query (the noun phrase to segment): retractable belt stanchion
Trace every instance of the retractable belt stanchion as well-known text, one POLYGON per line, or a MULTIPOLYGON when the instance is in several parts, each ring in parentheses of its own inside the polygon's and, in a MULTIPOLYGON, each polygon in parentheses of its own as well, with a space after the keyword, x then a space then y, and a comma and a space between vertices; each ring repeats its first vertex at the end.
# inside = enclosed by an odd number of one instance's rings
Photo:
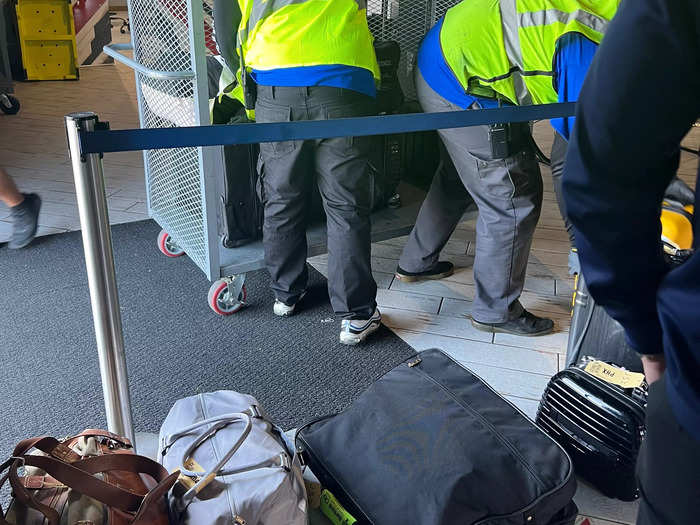
POLYGON ((128 438, 135 444, 121 320, 115 274, 112 244, 103 176, 102 155, 98 153, 81 154, 79 136, 81 131, 94 131, 98 122, 97 114, 89 112, 68 114, 65 119, 77 197, 91 301, 108 427, 109 431, 128 438))

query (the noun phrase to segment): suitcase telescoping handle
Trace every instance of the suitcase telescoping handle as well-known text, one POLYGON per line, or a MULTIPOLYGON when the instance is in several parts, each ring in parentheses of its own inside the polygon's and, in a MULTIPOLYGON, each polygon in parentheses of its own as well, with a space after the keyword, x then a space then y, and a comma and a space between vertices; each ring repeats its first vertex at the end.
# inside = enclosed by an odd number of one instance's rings
POLYGON ((201 421, 187 427, 165 439, 163 453, 167 451, 174 442, 186 435, 190 434, 199 429, 203 429, 192 443, 184 450, 180 462, 180 471, 182 475, 197 478, 198 482, 182 496, 179 503, 184 508, 210 483, 218 476, 231 475, 271 467, 278 467, 287 470, 291 470, 291 461, 285 453, 279 454, 261 462, 234 469, 224 469, 225 466, 247 439, 252 429, 252 417, 260 417, 256 407, 252 407, 244 412, 225 414, 201 421), (205 473, 190 470, 185 467, 197 448, 227 425, 244 422, 245 426, 240 436, 229 450, 215 466, 205 473))

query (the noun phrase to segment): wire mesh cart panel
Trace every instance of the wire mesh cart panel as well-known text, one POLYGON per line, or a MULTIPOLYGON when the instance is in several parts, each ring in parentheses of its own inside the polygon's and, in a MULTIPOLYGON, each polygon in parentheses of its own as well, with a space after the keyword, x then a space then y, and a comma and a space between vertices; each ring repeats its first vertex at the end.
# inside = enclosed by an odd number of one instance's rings
MULTIPOLYGON (((222 242, 223 233, 220 200, 225 174, 223 146, 144 151, 144 161, 149 215, 164 228, 158 238, 158 247, 166 255, 175 257, 186 254, 213 282, 208 295, 209 306, 218 314, 227 315, 239 310, 245 302, 245 273, 264 267, 263 247, 260 241, 236 248, 226 248, 222 242)), ((105 47, 105 52, 135 70, 140 121, 142 129, 210 125, 207 55, 218 54, 213 33, 212 0, 129 0, 128 4, 132 45, 116 44, 105 47), (123 53, 132 50, 133 59, 123 53)), ((402 48, 399 76, 407 99, 415 99, 412 74, 418 47, 423 36, 456 0, 368 0, 368 21, 375 38, 397 40, 402 48)), ((377 241, 409 233, 425 193, 409 186, 400 188, 403 205, 400 209, 385 209, 373 214, 373 240, 377 241)), ((310 257, 326 251, 325 228, 317 225, 308 231, 310 257)))

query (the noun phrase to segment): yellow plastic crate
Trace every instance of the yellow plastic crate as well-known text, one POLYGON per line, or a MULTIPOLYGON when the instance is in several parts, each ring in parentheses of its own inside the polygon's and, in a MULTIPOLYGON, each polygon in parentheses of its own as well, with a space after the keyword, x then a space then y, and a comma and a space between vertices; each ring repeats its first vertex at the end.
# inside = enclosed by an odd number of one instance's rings
POLYGON ((65 0, 17 0, 16 11, 23 64, 28 80, 65 80, 78 78, 77 53, 72 3, 65 0))

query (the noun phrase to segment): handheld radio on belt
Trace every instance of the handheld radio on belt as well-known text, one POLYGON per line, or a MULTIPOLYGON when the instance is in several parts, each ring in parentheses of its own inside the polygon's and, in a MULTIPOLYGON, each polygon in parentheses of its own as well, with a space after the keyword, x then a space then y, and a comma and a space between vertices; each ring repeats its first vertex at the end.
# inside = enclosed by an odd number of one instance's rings
POLYGON ((241 85, 243 92, 245 110, 254 110, 257 96, 257 85, 246 68, 242 44, 240 44, 238 50, 240 59, 241 75, 241 85))
MULTIPOLYGON (((510 145, 512 138, 512 131, 510 123, 506 122, 507 123, 498 123, 490 124, 489 127, 488 137, 491 148, 491 155, 494 160, 504 159, 510 156, 510 145)), ((500 98, 498 100, 498 107, 502 108, 502 102, 500 98)))

